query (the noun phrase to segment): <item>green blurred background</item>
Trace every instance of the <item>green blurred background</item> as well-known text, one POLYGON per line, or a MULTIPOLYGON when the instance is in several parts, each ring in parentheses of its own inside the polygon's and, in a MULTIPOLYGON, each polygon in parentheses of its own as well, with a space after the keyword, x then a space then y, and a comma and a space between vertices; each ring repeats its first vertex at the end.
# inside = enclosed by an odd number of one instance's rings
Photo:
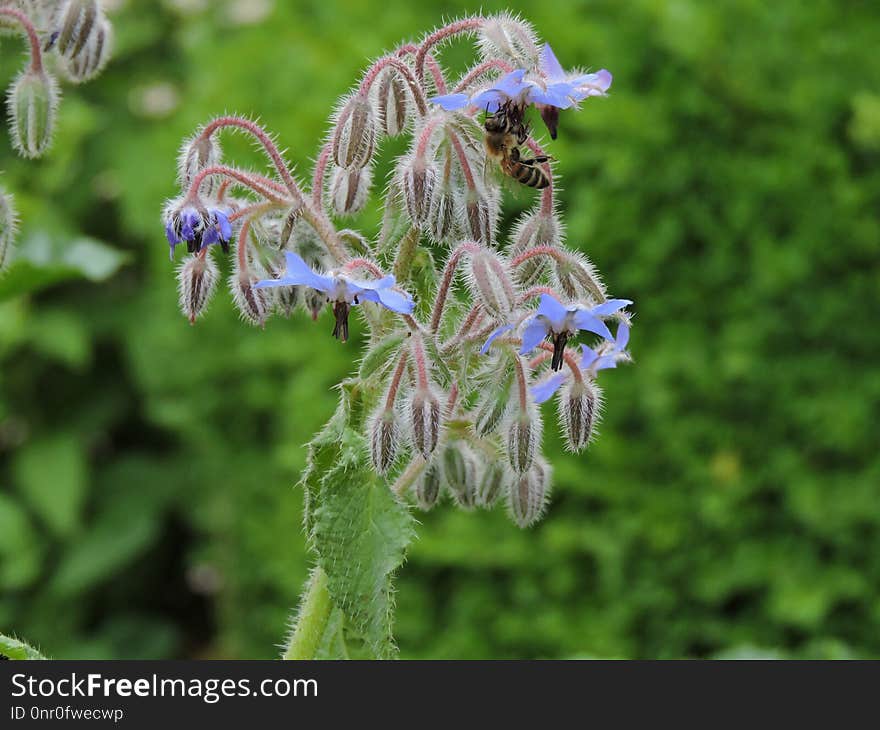
MULTIPOLYGON (((461 514, 447 503, 427 514, 398 581, 396 634, 404 658, 659 657, 880 657, 880 330, 880 60, 880 9, 875 2, 727 0, 483 3, 485 12, 510 7, 532 20, 563 62, 613 70, 613 93, 563 117, 560 138, 550 146, 563 179, 569 243, 590 254, 615 294, 635 299, 634 366, 602 375, 608 410, 599 440, 582 456, 567 455, 549 426, 547 450, 557 474, 548 517, 532 530, 517 530, 502 512, 461 514)), ((334 384, 352 369, 359 342, 342 347, 329 337, 330 321, 271 319, 264 332, 241 323, 224 291, 195 328, 176 309, 176 281, 158 215, 164 199, 174 193, 175 158, 181 139, 209 117, 230 110, 259 116, 279 137, 306 176, 335 99, 353 83, 367 59, 474 7, 462 3, 244 0, 115 1, 116 56, 100 79, 79 88, 66 86, 54 151, 36 164, 17 159, 0 131, 0 184, 15 192, 23 221, 18 264, 0 284, 0 631, 15 631, 57 658, 274 657, 310 565, 301 530, 301 492, 292 487, 304 463, 304 444, 335 408, 334 384)), ((0 54, 5 85, 21 64, 21 43, 4 37, 0 54)), ((244 164, 264 164, 245 142, 227 137, 226 150, 244 164)), ((507 220, 531 203, 527 190, 507 199, 507 220)), ((375 210, 362 223, 373 231, 375 210)))

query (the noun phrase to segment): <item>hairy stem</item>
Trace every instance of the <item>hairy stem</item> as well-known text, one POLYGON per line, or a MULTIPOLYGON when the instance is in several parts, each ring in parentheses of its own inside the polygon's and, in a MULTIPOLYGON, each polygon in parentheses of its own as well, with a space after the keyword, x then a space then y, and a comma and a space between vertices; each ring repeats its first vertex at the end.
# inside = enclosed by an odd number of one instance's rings
POLYGON ((324 634, 333 606, 328 587, 328 577, 320 567, 315 567, 308 581, 295 624, 282 658, 286 660, 309 660, 314 658, 324 634))
POLYGON ((42 51, 38 35, 34 26, 29 17, 24 13, 17 9, 9 7, 0 7, 0 16, 5 16, 15 19, 21 26, 28 39, 30 46, 30 68, 33 73, 43 73, 42 51))

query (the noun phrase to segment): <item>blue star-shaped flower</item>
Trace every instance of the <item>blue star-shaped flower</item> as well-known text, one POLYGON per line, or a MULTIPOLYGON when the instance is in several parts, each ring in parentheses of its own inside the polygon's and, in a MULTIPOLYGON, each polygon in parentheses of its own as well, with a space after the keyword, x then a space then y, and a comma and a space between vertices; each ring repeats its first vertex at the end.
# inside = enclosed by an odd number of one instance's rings
POLYGON ((253 288, 265 288, 283 286, 306 286, 326 294, 329 301, 334 302, 334 314, 337 321, 332 335, 344 342, 348 339, 348 317, 351 306, 359 304, 363 301, 373 301, 392 311, 403 314, 411 314, 414 308, 414 302, 410 295, 394 288, 396 280, 393 275, 386 276, 374 281, 364 281, 355 279, 340 271, 331 271, 324 275, 314 272, 303 259, 295 253, 286 252, 286 271, 281 278, 258 281, 253 288))
POLYGON ((219 243, 224 252, 228 252, 228 244, 232 236, 232 227, 228 217, 229 210, 217 207, 201 211, 194 206, 185 206, 171 214, 166 223, 165 228, 166 236, 170 246, 170 256, 173 260, 175 246, 186 241, 188 253, 194 253, 209 245, 219 243))

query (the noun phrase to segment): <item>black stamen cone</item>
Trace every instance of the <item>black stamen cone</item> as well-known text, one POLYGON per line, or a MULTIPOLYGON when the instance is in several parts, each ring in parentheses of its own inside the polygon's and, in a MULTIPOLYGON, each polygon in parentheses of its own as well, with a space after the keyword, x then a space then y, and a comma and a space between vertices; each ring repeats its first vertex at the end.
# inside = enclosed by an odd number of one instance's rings
POLYGON ((348 327, 348 322, 350 307, 345 301, 338 301, 334 303, 334 314, 336 322, 332 335, 343 343, 347 341, 349 332, 348 327))
POLYGON ((551 139, 555 140, 557 136, 559 116, 559 108, 547 105, 541 107, 540 114, 550 134, 551 139))
POLYGON ((568 338, 568 333, 564 332, 557 335, 553 340, 554 349, 551 364, 551 369, 557 371, 561 369, 563 364, 565 346, 568 338))

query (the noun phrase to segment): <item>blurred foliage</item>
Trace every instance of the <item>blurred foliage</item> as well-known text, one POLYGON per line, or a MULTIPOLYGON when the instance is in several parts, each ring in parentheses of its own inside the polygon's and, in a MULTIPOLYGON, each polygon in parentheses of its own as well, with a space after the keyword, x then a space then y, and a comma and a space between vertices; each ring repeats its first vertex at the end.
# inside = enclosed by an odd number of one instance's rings
MULTIPOLYGON (((880 371, 880 334, 870 325, 880 319, 880 9, 875 2, 697 0, 522 2, 513 7, 532 20, 563 61, 612 69, 614 93, 562 118, 559 140, 550 145, 563 177, 569 241, 593 257, 615 294, 636 300, 635 365, 604 377, 607 411, 602 435, 584 456, 567 455, 552 435, 547 450, 555 469, 554 498, 547 518, 535 529, 520 532, 500 513, 457 513, 448 503, 419 518, 418 538, 397 580, 397 639, 405 658, 764 656, 863 657, 880 655, 880 371)), ((228 298, 219 295, 208 315, 192 328, 176 309, 175 279, 158 217, 163 200, 174 193, 174 162, 180 140, 210 116, 230 109, 259 116, 279 137, 306 176, 335 99, 352 84, 367 58, 471 8, 460 2, 359 4, 342 0, 290 3, 255 0, 135 2, 115 2, 116 54, 103 77, 81 88, 67 88, 53 153, 38 163, 20 161, 0 139, 3 185, 15 192, 23 222, 18 265, 0 284, 0 628, 21 634, 57 657, 272 657, 308 571, 297 482, 309 438, 335 411, 335 384, 354 368, 359 342, 341 346, 329 337, 330 321, 273 320, 261 332, 238 322, 228 298)), ((2 39, 0 74, 6 84, 22 61, 17 39, 2 39)), ((264 165, 246 143, 231 136, 225 148, 239 160, 264 165)), ((529 206, 530 191, 510 191, 507 214, 529 206)))

